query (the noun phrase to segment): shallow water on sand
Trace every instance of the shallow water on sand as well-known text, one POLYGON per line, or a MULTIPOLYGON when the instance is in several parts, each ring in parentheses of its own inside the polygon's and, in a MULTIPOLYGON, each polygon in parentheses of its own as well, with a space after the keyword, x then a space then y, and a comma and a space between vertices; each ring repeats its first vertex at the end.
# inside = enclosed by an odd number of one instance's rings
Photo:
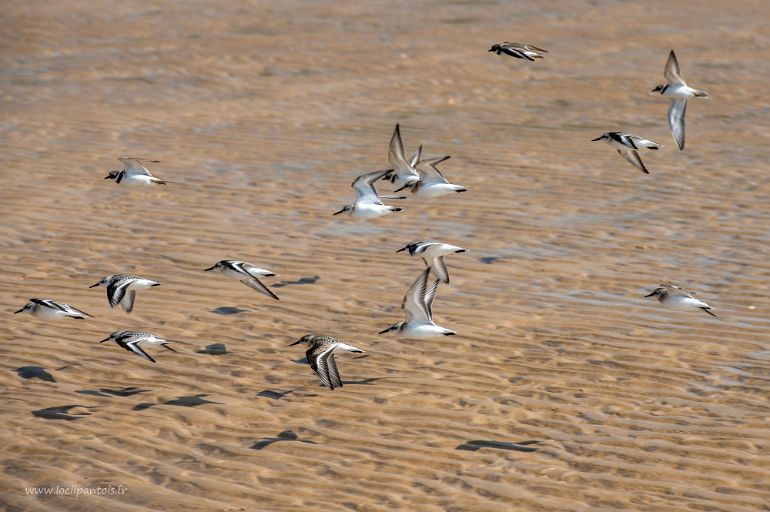
POLYGON ((770 324, 770 181, 767 176, 769 48, 763 1, 712 2, 690 7, 663 2, 557 1, 550 5, 510 2, 201 2, 4 2, 0 151, 0 242, 4 266, 0 284, 2 383, 0 501, 9 510, 597 510, 767 510, 769 472, 770 324), (354 197, 349 185, 357 174, 387 166, 387 143, 398 120, 409 154, 422 142, 428 155, 452 154, 441 170, 469 192, 428 202, 404 201, 405 212, 366 223, 331 214, 354 197), (452 284, 440 286, 434 309, 437 322, 458 332, 453 338, 408 342, 375 333, 401 319, 400 300, 423 264, 394 251, 420 237, 466 246, 471 252, 447 258, 452 284), (647 93, 660 81, 669 49, 676 48, 685 80, 711 95, 689 103, 686 152, 678 152, 667 128, 665 99, 647 93), (307 332, 332 334, 368 352, 337 357, 345 387, 332 392, 319 387, 299 348, 286 346, 307 332), (105 274, 134 272, 164 284, 139 293, 133 314, 107 308, 103 289, 87 289, 105 274), (149 189, 129 189, 101 179, 123 154, 161 160, 151 170, 175 184, 149 189), (642 155, 652 174, 642 175, 607 146, 588 142, 607 130, 627 130, 664 144, 663 150, 642 155), (264 280, 282 299, 276 302, 204 268, 223 258, 243 259, 280 274, 264 280), (720 317, 666 311, 642 296, 663 280, 691 287, 720 317), (176 341, 177 353, 148 349, 159 361, 154 365, 99 339, 117 329, 147 330, 176 341), (13 312, 31 297, 53 297, 94 314, 95 320, 46 323, 13 312), (527 41, 550 50, 545 59, 531 64, 485 52, 490 44, 508 39, 527 41), (126 485, 121 496, 27 496, 24 487, 126 485))

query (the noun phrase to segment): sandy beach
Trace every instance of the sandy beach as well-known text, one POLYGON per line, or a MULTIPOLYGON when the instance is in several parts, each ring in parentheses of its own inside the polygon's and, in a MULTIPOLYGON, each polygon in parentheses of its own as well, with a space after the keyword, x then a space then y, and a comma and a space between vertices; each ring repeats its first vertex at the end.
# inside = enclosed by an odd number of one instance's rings
POLYGON ((700 2, 555 1, 547 4, 492 1, 235 2, 193 1, 102 2, 69 0, 55 3, 4 1, 0 61, 0 255, 0 360, 0 509, 12 511, 305 511, 770 511, 770 177, 768 173, 770 45, 766 2, 747 0, 700 2), (440 169, 469 192, 430 200, 401 200, 405 211, 369 221, 331 215, 355 197, 349 185, 358 174, 388 167, 388 141, 398 121, 409 156, 422 143, 427 156, 452 155, 440 169), (395 250, 418 239, 436 239, 470 249, 447 259, 452 282, 439 286, 433 317, 457 336, 410 341, 376 333, 403 318, 400 302, 424 264, 395 250), (688 84, 710 92, 688 105, 686 150, 678 152, 667 123, 668 100, 649 92, 663 80, 664 63, 674 48, 688 84), (321 387, 295 340, 308 333, 333 335, 367 352, 336 357, 345 387, 332 391, 321 387), (163 285, 139 292, 133 313, 108 308, 104 288, 87 288, 106 275, 133 272, 163 285), (280 302, 204 269, 225 258, 244 260, 279 274, 264 279, 280 302), (630 131, 664 145, 642 156, 651 174, 642 174, 596 137, 609 130, 630 131), (160 160, 149 167, 169 185, 130 188, 102 179, 124 155, 160 160), (668 310, 645 296, 663 281, 682 285, 713 306, 718 316, 668 310), (175 341, 176 353, 149 346, 156 365, 100 339, 122 329, 145 330, 175 341), (32 297, 58 299, 92 314, 94 319, 50 321, 13 313, 32 297), (549 50, 534 63, 487 52, 492 42, 525 41, 549 50), (54 488, 109 489, 102 495, 31 494, 54 488))

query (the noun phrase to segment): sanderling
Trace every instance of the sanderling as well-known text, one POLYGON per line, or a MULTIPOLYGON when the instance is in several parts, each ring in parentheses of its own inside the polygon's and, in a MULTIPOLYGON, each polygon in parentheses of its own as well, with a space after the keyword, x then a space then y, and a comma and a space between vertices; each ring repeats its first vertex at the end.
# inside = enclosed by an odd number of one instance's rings
POLYGON ((36 317, 43 319, 57 319, 67 317, 78 319, 85 319, 85 317, 94 317, 65 303, 61 303, 48 299, 31 298, 30 301, 15 313, 28 313, 36 317))
POLYGON ((696 309, 700 309, 713 316, 717 316, 711 310, 714 308, 704 302, 694 298, 690 292, 674 285, 661 284, 659 287, 644 297, 657 297, 660 303, 672 309, 685 310, 696 309))
POLYGON ((429 287, 428 281, 431 268, 426 268, 409 288, 404 298, 401 306, 406 315, 406 321, 394 324, 380 332, 379 334, 396 331, 399 336, 414 338, 425 338, 443 335, 454 335, 455 332, 436 325, 432 319, 432 303, 435 297, 440 280, 436 279, 429 287))
POLYGON ((704 91, 694 89, 686 85, 680 74, 680 68, 677 59, 672 49, 665 67, 664 76, 667 82, 665 85, 658 85, 650 92, 658 92, 662 95, 671 96, 672 98, 668 112, 668 120, 673 137, 677 144, 680 150, 684 150, 685 140, 685 116, 687 104, 687 98, 692 97, 707 97, 709 94, 704 91))
POLYGON ((115 341, 117 345, 142 357, 154 363, 157 362, 139 346, 139 343, 145 343, 159 345, 171 351, 177 352, 169 346, 170 341, 158 337, 150 333, 143 332, 127 331, 114 331, 110 336, 99 342, 100 343, 111 340, 115 341))
POLYGON ((151 185, 153 184, 164 185, 172 182, 153 176, 150 172, 142 163, 145 162, 159 163, 159 161, 153 160, 146 160, 137 158, 121 157, 118 160, 124 163, 124 169, 117 171, 110 171, 104 179, 111 179, 119 183, 134 185, 151 185))
POLYGON ((323 385, 333 390, 334 388, 343 386, 335 361, 334 352, 338 350, 362 353, 365 351, 344 343, 330 336, 322 336, 307 334, 289 346, 306 343, 309 347, 305 354, 309 364, 318 376, 323 385))
MULTIPOLYGON (((351 186, 356 191, 356 200, 354 204, 345 206, 334 214, 348 213, 354 217, 366 219, 378 217, 393 212, 403 211, 404 208, 391 206, 383 204, 375 188, 374 182, 389 173, 392 169, 376 171, 361 175, 354 180, 351 186)), ((388 198, 395 198, 388 196, 381 196, 388 198)))
POLYGON ((650 174, 642 161, 640 156, 637 150, 643 148, 654 150, 658 149, 662 146, 654 142, 637 136, 632 134, 621 132, 607 132, 597 138, 591 140, 594 141, 603 141, 615 147, 618 153, 633 165, 647 174, 650 174))
POLYGON ((547 51, 533 45, 517 42, 507 42, 495 44, 487 51, 492 52, 496 52, 497 55, 504 53, 513 57, 521 59, 525 59, 532 61, 537 58, 544 58, 539 52, 547 53, 547 51))
POLYGON ((444 260, 444 256, 454 253, 461 253, 466 252, 466 249, 459 247, 435 241, 416 241, 396 251, 397 253, 407 250, 410 256, 420 256, 428 267, 432 270, 435 276, 445 283, 449 283, 449 277, 447 268, 444 260))
POLYGON ((269 277, 276 276, 276 274, 268 270, 257 267, 251 264, 235 260, 221 260, 216 263, 210 268, 204 269, 205 271, 218 270, 227 276, 238 280, 245 285, 279 301, 279 298, 260 281, 258 277, 266 276, 269 277))
POLYGON ((425 160, 418 162, 417 168, 420 178, 418 181, 407 184, 395 191, 397 192, 406 188, 418 196, 429 198, 468 191, 465 187, 449 183, 436 165, 451 157, 448 156, 425 160))
POLYGON ((421 157, 422 146, 419 146, 417 150, 410 160, 407 161, 404 147, 400 132, 400 125, 397 123, 389 144, 388 159, 393 169, 381 179, 388 180, 399 187, 420 180, 416 168, 417 163, 421 157))
POLYGON ((105 277, 95 284, 88 288, 93 288, 99 286, 105 286, 107 289, 107 297, 110 307, 116 307, 119 303, 127 313, 131 312, 133 308, 135 299, 135 290, 159 286, 161 283, 147 279, 134 275, 125 275, 119 274, 105 277))

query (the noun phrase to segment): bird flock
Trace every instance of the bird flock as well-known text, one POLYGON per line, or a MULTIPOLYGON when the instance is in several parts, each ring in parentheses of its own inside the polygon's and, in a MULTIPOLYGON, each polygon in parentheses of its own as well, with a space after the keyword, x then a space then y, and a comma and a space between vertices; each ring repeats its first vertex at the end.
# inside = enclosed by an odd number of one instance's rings
MULTIPOLYGON (((406 208, 384 204, 383 200, 407 200, 407 195, 394 195, 407 191, 417 198, 426 199, 466 192, 466 187, 449 182, 438 167, 451 156, 423 158, 423 145, 418 146, 411 158, 407 159, 399 124, 396 125, 387 150, 390 168, 361 174, 350 184, 355 193, 355 202, 343 207, 332 215, 347 214, 355 218, 369 220, 392 213, 403 212, 406 208), (394 189, 391 195, 379 195, 376 186, 377 182, 389 183, 394 189)), ((395 251, 422 258, 426 265, 405 293, 401 307, 406 319, 381 330, 379 334, 395 333, 406 338, 425 338, 456 335, 454 331, 433 322, 432 308, 440 283, 448 284, 450 280, 445 258, 451 254, 468 252, 465 248, 437 241, 415 241, 395 251)), ((679 150, 685 150, 685 115, 688 97, 708 97, 706 92, 688 87, 683 79, 675 52, 671 50, 664 71, 666 82, 651 91, 671 98, 668 114, 669 127, 679 150)), ((330 336, 307 334, 289 345, 307 345, 307 362, 318 377, 322 385, 332 390, 343 386, 334 356, 337 351, 360 353, 364 351, 330 336)), ((89 288, 105 287, 109 308, 120 306, 130 314, 135 304, 137 290, 161 286, 160 282, 134 275, 117 274, 104 277, 89 288)), ((260 280, 277 274, 240 260, 221 260, 203 271, 217 271, 275 300, 280 298, 260 280)), ((661 145, 645 138, 624 132, 607 132, 591 141, 603 141, 613 146, 622 157, 646 174, 650 172, 641 159, 640 149, 658 150, 661 145)), ((145 165, 159 161, 130 157, 120 157, 124 169, 108 172, 104 179, 114 180, 117 184, 146 186, 165 185, 174 182, 154 176, 145 165)), ((170 341, 147 332, 121 330, 113 332, 99 343, 113 341, 120 347, 152 363, 157 361, 139 344, 159 346, 171 351, 170 341)), ((713 308, 677 285, 661 284, 645 297, 655 297, 663 306, 680 310, 702 310, 714 317, 713 308)), ((93 316, 68 304, 48 299, 31 298, 17 313, 27 313, 43 320, 66 318, 85 319, 93 316)), ((517 42, 502 42, 493 46, 487 51, 533 62, 549 52, 536 46, 517 42)))

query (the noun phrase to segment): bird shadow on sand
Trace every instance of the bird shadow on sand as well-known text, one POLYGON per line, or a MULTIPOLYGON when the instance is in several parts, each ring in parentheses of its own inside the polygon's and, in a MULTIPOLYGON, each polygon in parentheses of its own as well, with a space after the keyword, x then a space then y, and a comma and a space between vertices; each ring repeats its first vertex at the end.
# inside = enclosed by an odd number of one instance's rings
POLYGON ((88 409, 95 409, 95 407, 89 407, 76 404, 74 405, 70 405, 56 406, 33 411, 31 412, 34 416, 50 420, 60 420, 73 421, 90 415, 90 412, 69 414, 69 410, 76 407, 82 407, 88 409))
POLYGON ((118 389, 102 388, 98 390, 93 390, 87 389, 77 390, 76 393, 81 394, 105 397, 115 396, 122 397, 129 397, 137 394, 152 391, 149 389, 143 389, 136 387, 127 387, 118 389))
POLYGON ((221 343, 215 343, 207 346, 196 351, 197 353, 211 355, 222 355, 227 353, 225 344, 221 343))
POLYGON ((250 448, 256 450, 261 450, 274 443, 284 441, 295 441, 310 444, 317 444, 316 442, 308 440, 299 440, 297 434, 290 430, 281 431, 276 437, 267 438, 263 438, 260 440, 255 442, 250 448))
POLYGON ((38 366, 23 366, 25 367, 20 367, 15 370, 20 377, 24 379, 38 379, 49 382, 56 382, 55 378, 43 368, 38 366))
POLYGON ((274 288, 279 288, 287 286, 296 285, 300 285, 313 284, 320 280, 320 276, 316 275, 311 277, 303 277, 297 280, 291 281, 284 280, 275 284, 270 287, 274 288))
POLYGON ((491 264, 495 262, 496 261, 503 259, 503 257, 497 256, 489 256, 487 257, 478 258, 480 262, 486 264, 491 264))
POLYGON ((209 394, 199 394, 197 395, 180 396, 174 399, 159 404, 146 402, 138 404, 132 409, 136 411, 141 411, 157 405, 168 405, 184 407, 195 407, 206 404, 222 404, 219 402, 211 401, 204 398, 209 394))
POLYGON ((236 307, 221 306, 214 309, 210 310, 210 312, 218 315, 227 316, 233 315, 248 311, 247 309, 243 309, 236 307))
POLYGON ((284 397, 291 393, 297 391, 293 389, 285 391, 276 391, 267 389, 260 392, 255 396, 260 397, 264 397, 269 398, 275 400, 279 400, 284 397))
POLYGON ((491 448, 523 452, 533 452, 537 450, 537 448, 529 446, 530 445, 541 443, 540 441, 532 440, 515 443, 501 441, 487 440, 472 440, 461 444, 455 448, 458 450, 476 451, 482 448, 491 448))

